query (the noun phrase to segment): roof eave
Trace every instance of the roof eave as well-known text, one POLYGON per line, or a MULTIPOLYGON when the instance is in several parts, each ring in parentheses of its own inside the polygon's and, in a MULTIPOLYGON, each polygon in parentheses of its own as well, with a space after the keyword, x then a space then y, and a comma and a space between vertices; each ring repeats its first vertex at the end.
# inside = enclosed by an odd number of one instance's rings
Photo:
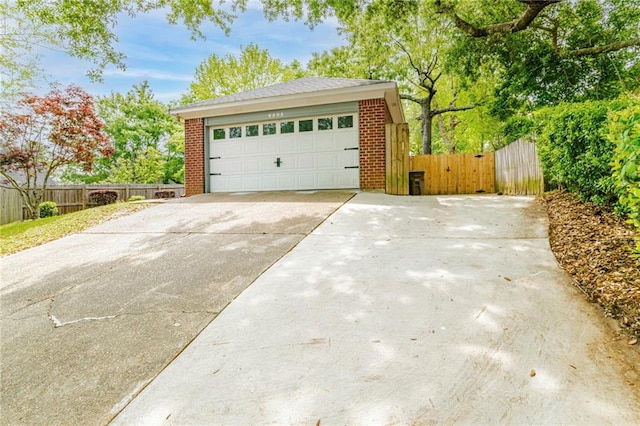
POLYGON ((294 94, 218 104, 208 105, 195 105, 175 108, 170 110, 170 114, 181 120, 189 119, 231 115, 236 114, 269 110, 273 110, 343 102, 357 101, 367 99, 384 98, 387 103, 393 122, 403 122, 404 118, 395 81, 377 84, 294 94))

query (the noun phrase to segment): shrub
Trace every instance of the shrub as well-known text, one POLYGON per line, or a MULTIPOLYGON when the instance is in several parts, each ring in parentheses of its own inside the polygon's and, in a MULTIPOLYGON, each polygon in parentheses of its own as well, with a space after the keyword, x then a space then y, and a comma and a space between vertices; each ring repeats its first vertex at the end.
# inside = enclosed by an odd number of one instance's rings
POLYGON ((93 204, 100 206, 110 204, 116 202, 118 195, 117 191, 111 190, 96 190, 88 192, 89 201, 93 204))
MULTIPOLYGON (((614 157, 612 163, 613 174, 612 183, 618 196, 617 210, 628 215, 630 223, 640 232, 640 97, 633 100, 631 105, 624 110, 610 114, 609 131, 609 138, 615 145, 614 157)), ((640 236, 636 240, 635 255, 640 258, 640 236)))
POLYGON ((42 218, 50 217, 58 215, 58 211, 57 204, 51 201, 47 201, 40 204, 39 205, 39 217, 42 218))
POLYGON ((614 155, 615 145, 607 136, 608 113, 621 110, 629 104, 629 100, 621 100, 565 104, 540 110, 533 115, 536 126, 536 141, 545 176, 545 181, 552 187, 566 188, 576 193, 584 200, 602 204, 614 204, 617 200, 611 165, 614 155))
POLYGON ((175 198, 176 196, 175 191, 173 190, 159 190, 154 193, 154 198, 158 199, 175 198))
POLYGON ((130 202, 139 201, 145 200, 145 197, 140 195, 133 195, 135 196, 131 196, 128 201, 130 202))

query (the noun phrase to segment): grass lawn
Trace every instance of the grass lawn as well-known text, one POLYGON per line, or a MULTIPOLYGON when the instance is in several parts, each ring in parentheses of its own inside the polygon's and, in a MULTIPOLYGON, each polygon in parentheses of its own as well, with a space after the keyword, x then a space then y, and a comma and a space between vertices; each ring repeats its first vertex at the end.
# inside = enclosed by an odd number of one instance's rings
POLYGON ((64 215, 20 222, 16 222, 0 226, 0 257, 5 256, 58 239, 71 234, 79 232, 89 227, 144 209, 151 205, 147 203, 133 203, 122 202, 93 208, 64 215))

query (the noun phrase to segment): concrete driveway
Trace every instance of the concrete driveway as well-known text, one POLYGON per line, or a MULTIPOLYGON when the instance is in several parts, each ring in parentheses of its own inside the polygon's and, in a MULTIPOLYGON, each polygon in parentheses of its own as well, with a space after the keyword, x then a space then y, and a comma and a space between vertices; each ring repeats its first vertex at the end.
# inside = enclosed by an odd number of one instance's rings
POLYGON ((636 424, 640 418, 639 354, 617 342, 598 309, 584 301, 558 266, 548 246, 546 215, 532 198, 488 196, 400 197, 363 193, 353 198, 247 288, 147 387, 114 420, 115 425, 298 424, 617 424, 636 424))
POLYGON ((0 369, 0 425, 102 425, 108 423, 136 393, 152 380, 235 297, 354 194, 347 192, 318 192, 314 193, 277 193, 230 195, 207 195, 172 201, 90 229, 84 232, 0 260, 0 369))

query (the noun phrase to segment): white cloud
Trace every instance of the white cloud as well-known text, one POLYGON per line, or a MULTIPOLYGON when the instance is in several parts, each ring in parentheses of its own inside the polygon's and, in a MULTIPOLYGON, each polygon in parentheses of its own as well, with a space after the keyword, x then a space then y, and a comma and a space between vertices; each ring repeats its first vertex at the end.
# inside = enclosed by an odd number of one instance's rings
POLYGON ((150 69, 128 68, 127 70, 109 69, 104 71, 104 77, 137 78, 152 80, 175 81, 189 82, 193 79, 191 75, 159 71, 155 69, 150 69))

